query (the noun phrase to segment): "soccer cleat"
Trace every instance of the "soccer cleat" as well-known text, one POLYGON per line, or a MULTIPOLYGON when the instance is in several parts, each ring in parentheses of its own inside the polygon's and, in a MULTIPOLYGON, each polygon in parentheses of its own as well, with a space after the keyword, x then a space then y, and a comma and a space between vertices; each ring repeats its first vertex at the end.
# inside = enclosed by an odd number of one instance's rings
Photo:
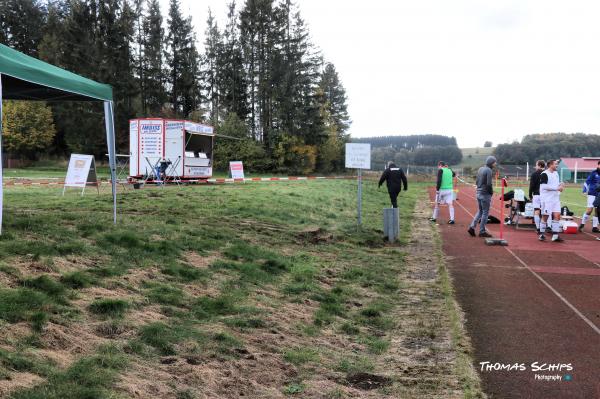
POLYGON ((585 225, 584 224, 580 224, 578 230, 580 232, 582 232, 584 228, 585 225))
POLYGON ((540 234, 538 238, 540 242, 541 240, 542 242, 546 240, 545 236, 544 234, 540 234))
POLYGON ((449 221, 448 222, 449 225, 454 225, 455 223, 455 221, 453 220, 451 220, 449 221))
POLYGON ((597 227, 593 227, 592 230, 593 233, 599 233, 600 231, 600 229, 597 227))
POLYGON ((430 220, 429 221, 433 223, 437 222, 436 221, 436 219, 432 217, 428 219, 430 220))
POLYGON ((471 227, 468 229, 468 233, 473 237, 477 236, 476 235, 475 231, 473 227, 471 227))
POLYGON ((479 232, 479 237, 484 238, 492 238, 492 235, 487 232, 481 232, 480 234, 479 232))
POLYGON ((552 238, 552 242, 561 242, 565 241, 559 236, 554 237, 552 238))

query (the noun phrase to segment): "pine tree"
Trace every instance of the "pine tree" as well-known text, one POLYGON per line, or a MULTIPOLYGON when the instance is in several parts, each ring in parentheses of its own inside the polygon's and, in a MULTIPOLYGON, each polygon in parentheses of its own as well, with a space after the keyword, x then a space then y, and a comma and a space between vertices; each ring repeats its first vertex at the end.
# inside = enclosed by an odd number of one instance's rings
POLYGON ((331 63, 327 63, 321 75, 319 86, 322 91, 323 95, 321 103, 326 105, 329 114, 338 131, 343 134, 349 129, 351 121, 348 114, 347 105, 347 98, 345 90, 340 80, 334 65, 331 63))
POLYGON ((205 87, 204 87, 209 107, 209 119, 214 126, 218 125, 220 121, 219 117, 221 109, 220 99, 221 93, 221 78, 223 45, 222 40, 222 35, 210 9, 207 20, 207 24, 205 44, 205 53, 203 59, 202 77, 205 87))
POLYGON ((19 51, 32 56, 37 57, 38 51, 38 47, 43 35, 44 22, 46 11, 42 2, 38 0, 4 0, 0 2, 0 42, 19 51))
POLYGON ((197 80, 199 74, 198 61, 198 54, 195 45, 195 36, 190 17, 184 19, 181 13, 179 0, 170 0, 167 43, 168 87, 170 94, 169 98, 172 108, 176 115, 183 117, 189 116, 192 112, 198 108, 200 96, 199 86, 197 80))
POLYGON ((223 41, 221 59, 219 67, 221 91, 221 97, 220 101, 225 114, 235 113, 241 120, 245 120, 248 116, 247 93, 247 84, 245 76, 243 57, 239 34, 238 21, 236 10, 236 1, 231 1, 228 6, 228 11, 227 24, 223 33, 223 41))
POLYGON ((166 100, 165 86, 165 77, 163 65, 164 44, 163 40, 164 32, 162 25, 163 20, 158 0, 150 0, 148 4, 148 9, 143 21, 143 38, 144 42, 143 61, 143 71, 140 77, 142 82, 143 92, 144 115, 156 115, 161 111, 166 100))

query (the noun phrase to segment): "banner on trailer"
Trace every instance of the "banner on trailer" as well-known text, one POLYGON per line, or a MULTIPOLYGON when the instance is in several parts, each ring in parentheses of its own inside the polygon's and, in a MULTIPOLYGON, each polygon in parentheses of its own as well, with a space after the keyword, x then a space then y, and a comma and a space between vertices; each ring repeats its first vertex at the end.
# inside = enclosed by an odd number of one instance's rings
POLYGON ((371 144, 346 143, 345 166, 346 168, 361 169, 371 169, 371 144))
POLYGON ((244 173, 243 162, 241 161, 230 161, 230 170, 231 178, 236 179, 244 179, 245 177, 244 173))
POLYGON ((140 153, 142 158, 147 157, 151 158, 154 157, 163 157, 163 120, 139 120, 139 133, 140 153))
POLYGON ((87 183, 97 183, 97 179, 94 159, 93 155, 72 154, 70 160, 64 186, 67 187, 76 187, 85 188, 87 183))
POLYGON ((190 132, 202 134, 212 135, 214 132, 214 128, 211 126, 185 121, 185 130, 190 132))

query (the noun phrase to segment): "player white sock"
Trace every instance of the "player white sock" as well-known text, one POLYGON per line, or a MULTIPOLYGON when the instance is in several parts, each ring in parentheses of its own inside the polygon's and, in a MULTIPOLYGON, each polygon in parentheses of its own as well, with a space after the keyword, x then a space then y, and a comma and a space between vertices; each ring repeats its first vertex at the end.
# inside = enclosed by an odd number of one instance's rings
POLYGON ((539 231, 540 228, 540 216, 538 215, 534 215, 534 219, 536 227, 539 231))
POLYGON ((593 227, 598 227, 599 221, 598 217, 593 217, 592 222, 593 227))
POLYGON ((589 215, 586 213, 584 213, 581 220, 581 224, 585 225, 586 224, 588 220, 590 215, 589 215))
POLYGON ((449 208, 450 220, 454 220, 455 216, 455 211, 453 206, 449 206, 449 208))
POLYGON ((555 220, 553 220, 551 225, 552 227, 552 231, 554 235, 557 235, 560 231, 560 222, 555 220))
POLYGON ((437 219, 439 212, 439 208, 437 205, 434 209, 432 218, 435 219, 437 219))
POLYGON ((546 228, 547 226, 546 222, 542 221, 540 221, 539 228, 541 234, 544 234, 546 232, 546 228))

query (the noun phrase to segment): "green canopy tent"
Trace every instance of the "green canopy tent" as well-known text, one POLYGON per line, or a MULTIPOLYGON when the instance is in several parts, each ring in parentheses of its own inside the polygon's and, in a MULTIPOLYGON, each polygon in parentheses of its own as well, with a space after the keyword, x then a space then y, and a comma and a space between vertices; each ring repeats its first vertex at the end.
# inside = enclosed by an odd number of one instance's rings
POLYGON ((115 153, 115 138, 113 108, 113 97, 112 88, 108 85, 98 83, 26 55, 8 47, 0 44, 0 234, 2 227, 3 176, 2 171, 2 99, 41 101, 100 101, 104 102, 105 122, 112 187, 113 211, 113 222, 116 223, 116 176, 115 153))

